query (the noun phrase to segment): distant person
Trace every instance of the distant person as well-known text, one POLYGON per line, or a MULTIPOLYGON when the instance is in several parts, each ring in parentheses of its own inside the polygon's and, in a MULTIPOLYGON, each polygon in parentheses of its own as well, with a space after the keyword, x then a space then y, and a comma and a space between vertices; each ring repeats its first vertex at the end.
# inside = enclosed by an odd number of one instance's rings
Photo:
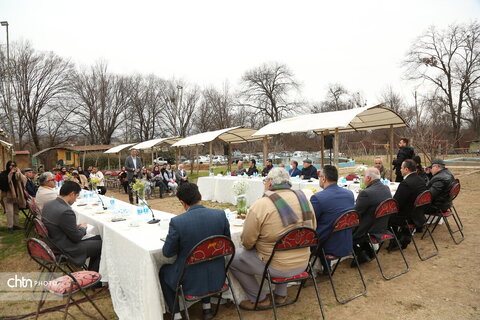
POLYGON ((84 174, 79 173, 79 171, 75 170, 73 170, 72 173, 72 180, 80 185, 82 189, 87 190, 89 190, 89 185, 88 180, 84 174))
POLYGON ((381 183, 380 178, 381 178, 380 173, 377 168, 367 168, 365 171, 364 181, 365 189, 360 192, 357 198, 355 208, 359 215, 360 219, 360 223, 353 233, 353 237, 354 249, 358 259, 359 264, 370 261, 374 256, 373 250, 369 243, 367 233, 379 233, 384 231, 387 229, 388 225, 389 216, 377 219, 375 215, 375 212, 380 203, 392 197, 389 187, 381 183))
POLYGON ((290 177, 296 177, 301 175, 301 170, 298 169, 298 162, 296 161, 292 161, 291 164, 291 170, 290 168, 289 173, 290 177))
POLYGON ((164 180, 169 188, 171 189, 170 196, 171 196, 175 194, 178 186, 176 179, 175 173, 174 172, 171 168, 171 166, 170 164, 166 164, 166 167, 163 173, 164 180))
POLYGON ((311 179, 313 178, 318 179, 317 169, 312 165, 312 160, 308 159, 305 159, 303 162, 303 167, 301 171, 301 178, 306 180, 311 179))
POLYGON ((187 182, 188 182, 189 179, 187 171, 184 169, 184 165, 183 164, 179 164, 178 167, 178 169, 175 174, 176 174, 176 179, 179 184, 181 184, 187 182))
POLYGON ((426 183, 428 183, 429 179, 433 176, 431 174, 429 175, 426 173, 422 165, 420 156, 416 156, 412 159, 415 161, 416 165, 416 171, 417 175, 421 177, 425 182, 426 183))
POLYGON ((262 176, 265 177, 267 176, 269 172, 273 167, 273 160, 271 159, 267 159, 266 165, 265 166, 262 171, 262 176))
POLYGON ((25 176, 27 178, 27 182, 25 187, 25 191, 27 192, 29 196, 34 197, 35 197, 37 192, 38 188, 37 184, 33 181, 36 175, 31 168, 26 168, 22 170, 22 172, 25 176))
POLYGON ((243 161, 239 160, 237 163, 237 167, 235 171, 234 172, 235 175, 240 176, 247 172, 246 171, 244 167, 243 166, 243 161))
POLYGON ((102 172, 98 170, 98 167, 94 166, 90 175, 90 181, 91 183, 92 179, 96 179, 99 182, 95 185, 97 186, 97 190, 92 190, 96 192, 97 192, 102 195, 105 195, 107 190, 106 189, 104 180, 104 176, 102 172))
POLYGON ((27 179, 17 167, 16 162, 9 160, 6 164, 5 170, 0 173, 0 202, 2 205, 7 218, 7 233, 13 233, 13 230, 18 230, 22 229, 19 225, 19 208, 26 208, 25 189, 27 179))
POLYGON ((383 161, 381 157, 375 157, 374 162, 374 167, 378 169, 380 173, 382 179, 385 179, 386 172, 385 168, 383 164, 383 161))
POLYGON ((250 165, 247 172, 247 175, 250 176, 254 175, 255 173, 258 174, 258 169, 256 167, 256 161, 255 159, 251 159, 250 161, 250 165))
MULTIPOLYGON (((42 221, 45 225, 49 233, 49 237, 53 243, 67 254, 75 265, 82 266, 88 257, 89 259, 88 270, 99 272, 99 268, 102 245, 102 241, 99 235, 83 240, 81 239, 85 236, 87 224, 77 224, 77 219, 75 214, 71 207, 79 196, 81 188, 78 184, 72 181, 66 181, 60 189, 59 197, 45 204, 42 213, 42 221)), ((51 248, 57 255, 63 252, 55 252, 55 248, 51 248)))
POLYGON ((130 155, 126 158, 124 167, 125 166, 127 173, 127 177, 129 184, 128 195, 129 193, 129 201, 132 205, 133 203, 133 195, 132 184, 135 183, 135 178, 138 178, 138 175, 140 171, 143 166, 141 159, 138 156, 138 150, 134 149, 130 149, 130 155))
MULTIPOLYGON (((161 267, 159 274, 160 282, 164 297, 169 309, 174 315, 175 319, 182 319, 179 310, 179 301, 174 305, 176 287, 180 277, 180 273, 191 250, 198 243, 208 237, 216 235, 222 235, 230 237, 230 227, 223 210, 207 208, 200 204, 202 198, 196 184, 185 182, 178 187, 177 197, 186 212, 171 219, 167 236, 162 250, 165 257, 176 257, 174 264, 166 264, 161 267)), ((185 295, 200 295, 220 289, 225 284, 225 265, 224 258, 190 267, 186 272, 183 279, 183 289, 185 295)), ((210 298, 202 298, 204 319, 213 319, 213 314, 210 303, 210 298)))
POLYGON ((66 167, 61 167, 61 169, 57 172, 56 177, 56 182, 62 183, 68 180, 69 174, 66 167))
POLYGON ((396 175, 396 182, 400 182, 404 179, 403 178, 401 171, 401 165, 404 161, 408 159, 412 159, 415 155, 413 148, 409 145, 409 139, 405 138, 400 139, 400 140, 398 144, 399 148, 396 159, 393 160, 392 164, 394 168, 396 175))
POLYGON ((431 172, 433 176, 428 182, 427 187, 432 194, 432 203, 430 207, 425 211, 428 213, 432 213, 445 212, 452 206, 449 193, 455 181, 453 174, 445 167, 445 162, 441 159, 434 159, 430 167, 431 172))
POLYGON ((284 163, 280 163, 278 166, 278 167, 286 169, 285 168, 285 164, 284 163))
POLYGON ((46 202, 56 199, 57 195, 55 188, 55 175, 50 172, 43 172, 39 177, 39 182, 40 186, 37 192, 37 196, 35 198, 35 203, 38 210, 41 213, 46 202))
POLYGON ((118 176, 118 178, 122 187, 123 187, 125 194, 128 194, 128 186, 129 182, 127 176, 127 172, 124 166, 121 169, 121 171, 118 176))

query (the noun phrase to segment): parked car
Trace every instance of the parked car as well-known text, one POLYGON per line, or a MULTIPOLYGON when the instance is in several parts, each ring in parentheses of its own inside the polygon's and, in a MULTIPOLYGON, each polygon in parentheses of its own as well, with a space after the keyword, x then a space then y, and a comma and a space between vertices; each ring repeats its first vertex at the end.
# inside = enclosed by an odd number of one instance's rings
POLYGON ((167 164, 168 162, 168 160, 164 158, 160 157, 157 158, 153 160, 155 161, 153 161, 156 165, 160 165, 167 164))

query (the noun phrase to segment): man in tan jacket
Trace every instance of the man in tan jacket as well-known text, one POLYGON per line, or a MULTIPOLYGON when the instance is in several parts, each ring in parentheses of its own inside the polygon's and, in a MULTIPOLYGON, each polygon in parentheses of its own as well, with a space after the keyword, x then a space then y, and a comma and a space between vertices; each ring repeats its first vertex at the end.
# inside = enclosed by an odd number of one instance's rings
MULTIPOLYGON (((273 168, 268 174, 265 181, 266 196, 256 201, 251 207, 244 224, 244 228, 241 238, 244 248, 238 249, 231 267, 231 271, 238 280, 249 299, 241 302, 240 307, 247 310, 253 310, 259 289, 259 285, 255 277, 257 275, 262 275, 266 264, 271 255, 275 243, 285 232, 296 227, 305 226, 316 228, 315 216, 310 203, 301 192, 300 196, 290 190, 291 184, 288 172, 282 168, 273 168), (271 198, 283 199, 291 209, 292 217, 288 217, 286 221, 271 198), (310 210, 306 215, 302 210, 300 203, 301 199, 307 203, 310 210)), ((295 250, 281 251, 276 253, 268 269, 273 277, 290 277, 305 271, 310 255, 310 248, 303 248, 295 250)), ((285 284, 275 286, 275 302, 280 304, 286 301, 287 288, 285 284)), ((271 306, 270 298, 264 290, 260 295, 258 307, 263 308, 271 306)))

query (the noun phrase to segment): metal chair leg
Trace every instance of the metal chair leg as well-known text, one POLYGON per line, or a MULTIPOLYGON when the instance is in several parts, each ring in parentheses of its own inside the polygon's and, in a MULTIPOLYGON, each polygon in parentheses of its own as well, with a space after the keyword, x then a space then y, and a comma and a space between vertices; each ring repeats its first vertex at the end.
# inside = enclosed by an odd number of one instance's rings
POLYGON ((455 244, 460 244, 464 239, 464 235, 461 229, 460 228, 459 224, 454 215, 452 213, 452 217, 453 217, 458 229, 455 231, 453 231, 451 227, 449 221, 448 223, 448 218, 444 218, 445 223, 449 232, 451 237, 455 244), (460 232, 461 236, 458 241, 455 238, 454 233, 456 232, 460 232))
MULTIPOLYGON (((401 246, 395 234, 392 229, 392 231, 393 237, 396 242, 402 257, 405 263, 406 267, 406 269, 402 271, 401 272, 390 276, 386 276, 381 265, 380 260, 376 251, 374 249, 374 255, 381 273, 382 277, 386 280, 390 280, 408 272, 409 270, 409 266, 407 261, 401 248, 401 246)), ((371 238, 370 234, 368 234, 369 242, 373 250, 373 244, 371 240, 369 239, 371 238)), ((381 244, 379 249, 380 251, 381 246, 381 244)))
POLYGON ((425 261, 433 257, 438 255, 439 251, 435 241, 429 229, 428 230, 428 226, 424 225, 425 229, 426 228, 425 232, 428 232, 430 238, 435 248, 435 252, 429 256, 423 257, 422 256, 415 240, 414 234, 414 230, 410 228, 410 227, 407 221, 407 226, 411 235, 412 241, 416 250, 418 256, 421 261, 425 261))

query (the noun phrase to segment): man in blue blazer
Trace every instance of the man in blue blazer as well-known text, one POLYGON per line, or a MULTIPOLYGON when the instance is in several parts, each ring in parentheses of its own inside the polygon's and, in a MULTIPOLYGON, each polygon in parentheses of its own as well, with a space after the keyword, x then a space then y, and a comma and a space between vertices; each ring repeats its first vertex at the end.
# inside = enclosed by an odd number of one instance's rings
MULTIPOLYGON (((204 239, 214 235, 222 235, 230 237, 230 229, 224 211, 206 208, 200 204, 201 198, 197 185, 185 181, 177 190, 177 196, 186 212, 171 219, 168 234, 163 247, 163 253, 165 257, 178 256, 173 264, 165 265, 160 270, 160 281, 164 296, 171 312, 175 312, 175 319, 181 319, 178 303, 174 306, 175 290, 188 254, 194 246, 204 239)), ((184 275, 183 282, 184 294, 198 296, 220 289, 225 284, 225 265, 223 259, 213 261, 189 267, 184 275)), ((209 298, 203 300, 204 320, 213 318, 209 298)))
MULTIPOLYGON (((310 201, 314 209, 317 221, 317 231, 319 238, 321 244, 327 254, 338 256, 342 256, 349 255, 352 250, 352 229, 340 231, 330 235, 334 222, 341 214, 354 209, 354 196, 352 191, 339 187, 337 183, 338 179, 338 172, 336 167, 331 165, 325 165, 322 170, 319 178, 321 186, 324 190, 317 193, 311 197, 310 201)), ((320 257, 325 272, 326 271, 323 257, 320 257)))
POLYGON ((294 177, 302 175, 301 174, 301 170, 298 169, 298 162, 296 161, 292 161, 291 164, 291 170, 290 168, 289 173, 290 177, 294 177))

